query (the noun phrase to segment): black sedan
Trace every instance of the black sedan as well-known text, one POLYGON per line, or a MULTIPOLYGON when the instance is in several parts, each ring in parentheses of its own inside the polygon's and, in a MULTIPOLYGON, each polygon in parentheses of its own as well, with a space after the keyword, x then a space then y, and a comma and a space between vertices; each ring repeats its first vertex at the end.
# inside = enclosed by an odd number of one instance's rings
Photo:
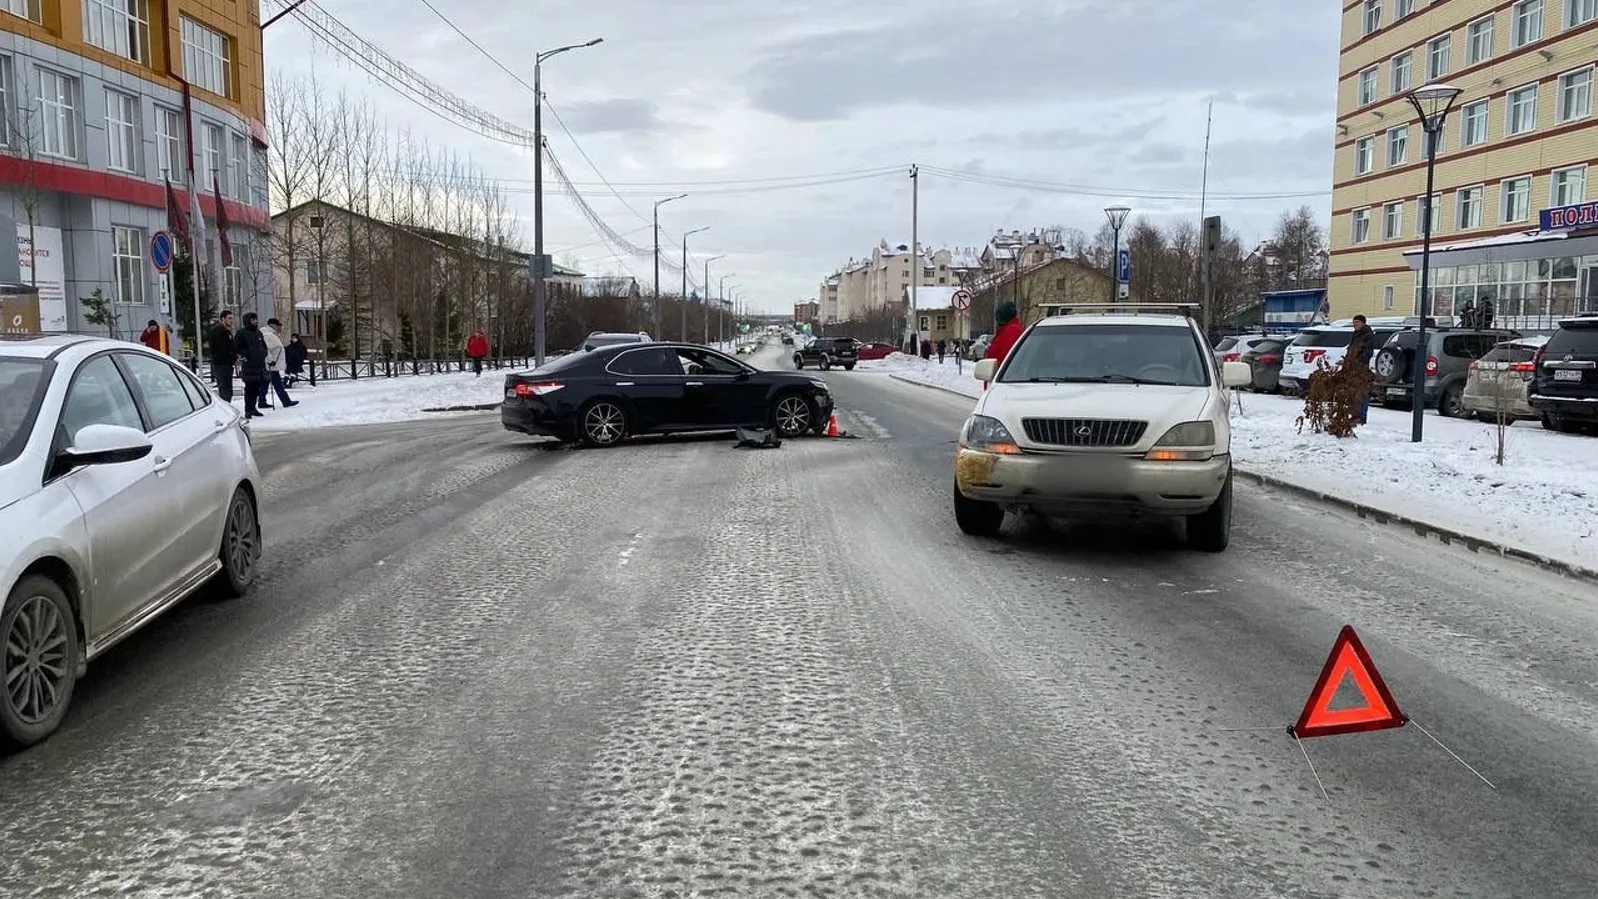
POLYGON ((591 352, 562 356, 533 371, 508 375, 501 410, 503 427, 512 431, 605 447, 613 446, 634 435, 731 430, 738 427, 773 427, 783 438, 824 431, 834 403, 824 380, 798 372, 760 370, 709 348, 690 344, 652 343, 598 348, 591 352))

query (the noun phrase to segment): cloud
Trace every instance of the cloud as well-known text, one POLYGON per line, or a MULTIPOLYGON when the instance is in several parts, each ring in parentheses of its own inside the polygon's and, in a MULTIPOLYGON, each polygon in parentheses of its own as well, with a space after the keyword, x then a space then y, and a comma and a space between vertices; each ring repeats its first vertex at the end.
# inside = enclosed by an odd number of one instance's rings
POLYGON ((557 111, 567 126, 577 134, 598 133, 644 133, 658 131, 664 125, 659 118, 659 106, 645 99, 616 98, 607 100, 563 104, 557 111))

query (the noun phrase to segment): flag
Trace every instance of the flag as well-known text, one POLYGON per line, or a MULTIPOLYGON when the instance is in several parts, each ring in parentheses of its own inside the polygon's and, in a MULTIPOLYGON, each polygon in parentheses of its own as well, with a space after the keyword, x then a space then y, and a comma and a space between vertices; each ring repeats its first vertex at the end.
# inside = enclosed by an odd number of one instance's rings
POLYGON ((189 234, 188 219, 178 201, 171 182, 166 179, 167 225, 179 249, 188 254, 192 254, 189 234))
POLYGON ((215 217, 219 243, 221 261, 224 268, 233 266, 233 255, 228 237, 229 223, 220 191, 218 176, 213 172, 213 187, 216 212, 215 217))

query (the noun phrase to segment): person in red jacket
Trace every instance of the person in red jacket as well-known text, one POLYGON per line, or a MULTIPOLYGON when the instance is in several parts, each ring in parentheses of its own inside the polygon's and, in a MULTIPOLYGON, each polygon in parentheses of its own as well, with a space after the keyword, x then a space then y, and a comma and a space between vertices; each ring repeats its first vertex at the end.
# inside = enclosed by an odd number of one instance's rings
MULTIPOLYGON (((1023 329, 1017 314, 1016 305, 1010 301, 1003 301, 997 305, 995 311, 996 331, 987 348, 984 358, 995 359, 1000 367, 1021 336, 1023 329)), ((985 390, 988 382, 984 382, 985 390)))
POLYGON ((170 354, 169 339, 166 331, 155 319, 148 321, 146 328, 140 334, 139 341, 148 348, 161 353, 170 354))
POLYGON ((489 351, 489 344, 485 335, 479 329, 471 335, 466 344, 466 352, 472 363, 474 375, 481 377, 483 361, 489 351))

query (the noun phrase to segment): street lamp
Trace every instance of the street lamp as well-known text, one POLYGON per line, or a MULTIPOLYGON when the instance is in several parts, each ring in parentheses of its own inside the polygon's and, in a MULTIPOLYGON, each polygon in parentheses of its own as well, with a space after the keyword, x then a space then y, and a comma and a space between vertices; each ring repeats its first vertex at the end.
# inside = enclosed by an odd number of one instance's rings
POLYGON ((725 333, 726 313, 726 283, 729 278, 734 277, 738 273, 734 272, 720 277, 718 285, 718 338, 724 345, 726 341, 725 333))
POLYGON ((1436 152, 1447 115, 1462 91, 1459 87, 1446 84, 1431 84, 1415 89, 1407 98, 1420 117, 1426 136, 1427 184, 1422 214, 1422 259, 1420 293, 1417 304, 1418 322, 1416 351, 1412 374, 1412 442, 1419 443, 1423 437, 1425 401, 1427 318, 1431 310, 1429 291, 1429 261, 1432 231, 1436 152))
POLYGON ((543 164, 544 142, 542 128, 542 109, 541 66, 543 61, 561 53, 594 46, 602 42, 603 38, 596 38, 585 43, 569 45, 535 54, 534 77, 535 109, 534 123, 535 149, 535 168, 533 286, 533 312, 535 320, 535 368, 543 365, 545 359, 547 324, 546 280, 551 268, 544 254, 543 191, 543 164))
POLYGON ((703 322, 702 334, 704 343, 709 344, 709 317, 710 289, 711 284, 709 271, 711 262, 726 258, 726 254, 708 257, 704 262, 704 280, 705 294, 701 299, 703 322))
POLYGON ((652 336, 658 340, 664 338, 661 331, 660 308, 660 247, 659 210, 662 205, 677 200, 685 198, 688 194, 680 194, 654 202, 653 214, 654 252, 654 282, 652 308, 652 336))
POLYGON ((1118 300, 1119 270, 1119 234, 1131 210, 1125 206, 1109 206, 1104 210, 1112 230, 1112 252, 1110 257, 1111 291, 1112 304, 1118 300))
POLYGON ((681 268, 682 284, 679 305, 680 320, 679 329, 679 337, 682 342, 687 342, 688 268, 688 236, 708 230, 708 226, 685 231, 682 236, 682 255, 681 268))

